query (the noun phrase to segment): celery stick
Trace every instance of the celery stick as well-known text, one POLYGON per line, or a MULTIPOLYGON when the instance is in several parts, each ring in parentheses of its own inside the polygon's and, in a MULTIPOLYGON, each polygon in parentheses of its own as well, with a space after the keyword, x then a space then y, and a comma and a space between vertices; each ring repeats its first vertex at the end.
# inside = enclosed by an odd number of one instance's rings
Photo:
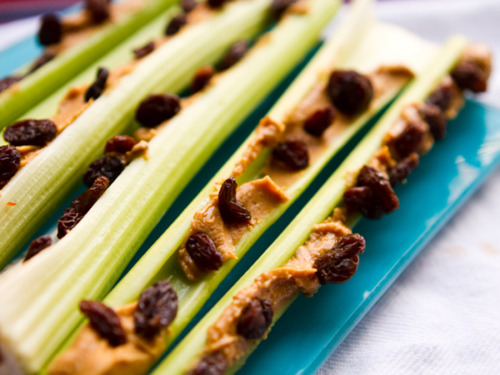
MULTIPOLYGON (((44 367, 64 340, 82 319, 76 308, 80 300, 101 298, 107 293, 137 249, 185 185, 218 146, 240 122, 292 68, 317 40, 320 30, 318 23, 324 24, 333 11, 331 0, 312 0, 312 6, 319 11, 284 18, 243 60, 220 76, 216 84, 199 97, 196 101, 171 120, 149 143, 148 159, 135 159, 116 180, 76 227, 59 242, 25 263, 16 265, 0 275, 0 304, 5 307, 0 310, 0 347, 5 357, 14 358, 16 363, 32 373, 44 367)), ((213 39, 226 40, 240 28, 253 25, 262 13, 266 14, 270 1, 259 1, 232 3, 216 22, 210 21, 191 32, 197 37, 191 41, 198 55, 204 51, 203 46, 207 41, 203 36, 210 35, 213 39)), ((126 92, 131 102, 131 91, 139 89, 138 98, 144 97, 144 90, 133 85, 134 80, 124 80, 120 92, 126 92)), ((103 113, 108 106, 123 106, 124 100, 115 101, 104 100, 102 106, 97 100, 96 105, 103 113)), ((156 55, 152 55, 148 60, 162 65, 156 55)), ((148 68, 160 72, 159 65, 148 64, 148 68)), ((181 46, 172 39, 171 46, 187 48, 185 42, 181 46)), ((146 74, 138 67, 141 79, 146 74)), ((172 59, 181 60, 175 54, 172 59)))
POLYGON ((98 59, 105 53, 162 13, 178 0, 147 0, 143 9, 114 24, 109 25, 98 31, 84 42, 62 53, 53 60, 19 82, 17 88, 0 93, 0 130, 7 126, 24 112, 42 100, 89 65, 98 59))
MULTIPOLYGON (((236 40, 252 36, 268 25, 268 0, 258 0, 250 2, 237 2, 228 6, 226 11, 208 20, 187 28, 141 61, 132 73, 122 78, 117 86, 107 95, 102 96, 95 102, 47 147, 25 167, 19 171, 2 190, 0 200, 0 234, 0 267, 3 267, 25 241, 32 235, 43 221, 63 200, 67 194, 80 180, 85 168, 102 153, 102 149, 106 140, 124 130, 132 119, 136 106, 148 93, 166 91, 177 92, 186 86, 199 66, 216 62, 236 40), (16 203, 15 207, 7 206, 8 202, 16 203), (224 32, 231 28, 232 33, 224 32)), ((46 114, 44 106, 38 109, 34 114, 46 114)), ((120 58, 124 49, 111 59, 120 58)), ((56 103, 52 101, 50 109, 56 103)))
MULTIPOLYGON (((435 57, 427 69, 406 89, 404 93, 390 108, 387 112, 314 196, 284 231, 254 264, 178 345, 156 369, 153 374, 157 375, 164 374, 181 374, 191 367, 200 356, 204 348, 208 328, 214 323, 229 304, 236 293, 253 282, 254 279, 264 272, 284 265, 294 254, 297 248, 306 241, 314 225, 324 220, 341 201, 346 185, 346 178, 349 172, 356 171, 369 161, 372 156, 380 147, 384 136, 398 118, 402 110, 406 105, 425 99, 457 61, 466 44, 465 40, 459 37, 450 40, 442 50, 435 57)), ((274 321, 283 313, 285 309, 275 312, 274 321)), ((242 365, 243 360, 237 364, 242 365)), ((236 371, 236 366, 231 371, 236 371)))

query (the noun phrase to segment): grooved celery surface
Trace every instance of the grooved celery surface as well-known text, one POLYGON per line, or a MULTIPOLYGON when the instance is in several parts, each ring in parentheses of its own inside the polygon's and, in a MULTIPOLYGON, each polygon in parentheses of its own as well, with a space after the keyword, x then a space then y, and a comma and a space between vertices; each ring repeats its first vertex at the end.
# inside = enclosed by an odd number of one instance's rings
POLYGON ((97 59, 152 20, 178 0, 147 0, 143 9, 127 17, 120 22, 105 27, 96 33, 84 42, 62 53, 49 63, 19 82, 19 89, 0 93, 0 129, 5 127, 27 110, 38 103, 97 59))
MULTIPOLYGON (((233 296, 246 286, 252 283, 254 279, 264 272, 280 267, 288 261, 294 254, 297 248, 306 241, 314 225, 324 220, 341 201, 346 185, 346 178, 349 173, 356 171, 369 161, 372 156, 380 147, 384 136, 398 118, 403 108, 410 103, 425 99, 432 89, 436 87, 442 78, 457 61, 466 43, 462 38, 456 38, 449 41, 446 45, 433 59, 427 70, 422 73, 390 108, 387 112, 315 195, 271 246, 205 316, 154 371, 153 375, 167 374, 172 375, 184 373, 201 354, 205 343, 207 330, 218 318, 227 306, 231 303, 233 296)), ((281 316, 288 305, 282 310, 275 312, 274 322, 281 316)), ((244 361, 240 361, 230 372, 234 372, 244 361)))

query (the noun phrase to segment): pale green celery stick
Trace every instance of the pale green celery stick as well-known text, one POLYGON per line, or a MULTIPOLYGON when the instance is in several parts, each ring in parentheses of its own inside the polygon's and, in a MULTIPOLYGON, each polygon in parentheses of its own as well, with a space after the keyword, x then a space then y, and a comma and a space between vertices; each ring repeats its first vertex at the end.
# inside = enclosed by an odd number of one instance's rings
MULTIPOLYGON (((269 0, 257 0, 249 2, 235 2, 227 6, 227 10, 212 18, 186 28, 142 60, 131 73, 123 77, 115 88, 98 99, 46 148, 14 176, 1 191, 0 204, 0 267, 4 266, 28 238, 33 235, 38 227, 58 206, 76 184, 80 181, 83 173, 90 163, 101 155, 106 140, 122 132, 129 126, 138 103, 149 93, 167 91, 176 93, 188 84, 196 70, 202 65, 215 63, 236 40, 254 36, 268 25, 268 10, 269 0), (16 203, 15 207, 7 206, 8 202, 16 203)), ((41 107, 37 113, 46 114, 45 107, 41 107)), ((56 102, 52 101, 50 105, 52 110, 56 102)), ((124 58, 125 63, 131 58, 124 58)))
MULTIPOLYGON (((283 232, 266 251, 240 279, 202 319, 174 349, 156 369, 154 375, 166 374, 171 375, 181 374, 191 367, 200 356, 205 346, 207 329, 215 322, 232 300, 233 296, 245 287, 249 285, 262 273, 283 266, 294 254, 297 248, 306 241, 314 225, 321 222, 331 214, 335 207, 340 204, 347 185, 346 178, 366 164, 381 146, 383 138, 399 117, 403 108, 409 104, 423 100, 439 83, 457 61, 467 43, 462 37, 455 37, 450 40, 435 57, 427 69, 416 79, 412 83, 389 109, 374 127, 360 143, 350 154, 336 171, 283 232)), ((276 311, 274 321, 279 318, 288 305, 286 304, 282 311, 276 311)), ((242 359, 230 372, 233 372, 244 363, 242 359)))
POLYGON ((83 70, 122 41, 127 38, 162 13, 178 0, 147 0, 143 9, 126 17, 119 22, 105 26, 85 41, 62 53, 53 60, 22 80, 13 88, 0 93, 0 129, 4 128, 30 108, 35 105, 83 70))
MULTIPOLYGON (((18 264, 0 275, 0 343, 4 358, 13 358, 16 364, 32 372, 37 372, 48 362, 58 348, 82 319, 77 307, 83 298, 101 299, 109 290, 141 244, 182 189, 218 146, 245 117, 293 67, 317 41, 320 29, 316 23, 326 23, 327 15, 333 14, 331 0, 312 0, 313 9, 318 10, 304 15, 294 15, 282 21, 235 66, 219 76, 211 87, 161 129, 149 144, 148 158, 135 159, 115 181, 76 227, 60 241, 25 263, 18 264)), ((242 28, 262 23, 263 15, 268 14, 270 1, 255 0, 231 3, 219 17, 184 33, 196 37, 181 45, 185 52, 190 45, 197 54, 202 54, 209 35, 214 43, 242 37, 234 34, 242 28)), ((131 102, 131 110, 148 91, 133 84, 135 80, 124 79, 117 91, 125 96, 118 101, 106 100, 96 102, 99 116, 104 112, 108 117, 121 115, 107 108, 123 106, 125 99, 131 102), (137 99, 132 93, 138 89, 137 99)), ((147 68, 155 71, 155 81, 165 79, 158 56, 164 57, 165 51, 160 50, 148 58, 147 68)), ((171 46, 181 48, 174 38, 170 42, 171 46)), ((146 76, 145 70, 138 67, 136 73, 146 76)), ((181 61, 178 55, 169 55, 175 62, 181 61)), ((152 85, 149 80, 143 80, 144 84, 152 85)))

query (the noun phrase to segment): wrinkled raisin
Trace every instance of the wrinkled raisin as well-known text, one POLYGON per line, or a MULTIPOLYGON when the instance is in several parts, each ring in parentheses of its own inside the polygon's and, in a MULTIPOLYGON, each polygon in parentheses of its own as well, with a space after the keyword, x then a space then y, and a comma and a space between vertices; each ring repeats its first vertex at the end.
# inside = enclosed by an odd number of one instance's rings
POLYGON ((455 97, 455 93, 451 85, 444 85, 439 87, 430 94, 426 101, 428 103, 439 107, 442 111, 446 112, 451 106, 455 97))
POLYGON ((110 184, 108 178, 102 176, 95 179, 93 185, 71 203, 70 207, 65 210, 62 216, 58 221, 58 232, 57 236, 60 240, 62 238, 81 221, 86 214, 104 193, 110 184))
POLYGON ((238 202, 236 198, 236 194, 237 184, 234 178, 235 177, 231 177, 225 180, 220 189, 218 196, 218 204, 221 215, 224 221, 228 223, 239 222, 246 222, 250 221, 251 217, 250 213, 242 204, 238 202))
POLYGON ((273 158, 283 164, 288 168, 292 170, 301 170, 307 168, 309 164, 309 154, 307 146, 305 142, 297 138, 291 138, 279 143, 273 150, 272 154, 273 158))
POLYGON ((395 156, 400 159, 404 158, 415 152, 417 152, 421 146, 425 138, 427 130, 426 126, 422 122, 416 121, 411 122, 407 123, 403 131, 396 137, 389 142, 390 147, 394 150, 396 154, 395 156))
POLYGON ((238 320, 237 325, 237 333, 248 339, 258 339, 262 338, 271 324, 273 316, 273 310, 271 302, 265 299, 254 297, 243 310, 241 315, 238 320))
POLYGON ((85 0, 85 8, 89 13, 93 22, 97 24, 101 23, 109 19, 110 15, 110 0, 85 0))
POLYGON ((54 59, 56 57, 56 53, 50 51, 46 51, 37 59, 36 59, 30 68, 30 69, 27 74, 30 74, 36 71, 43 66, 54 59))
POLYGON ((32 241, 29 247, 25 256, 24 261, 26 261, 33 257, 39 253, 43 250, 52 245, 52 238, 49 236, 41 236, 32 241))
POLYGON ((328 106, 318 110, 311 115, 305 122, 304 126, 304 130, 311 135, 317 137, 321 137, 325 130, 331 125, 333 121, 335 116, 335 112, 333 106, 328 106))
POLYGON ((220 65, 220 70, 226 70, 230 68, 242 59, 248 51, 250 47, 249 43, 246 41, 238 41, 232 45, 225 57, 223 59, 220 65))
POLYGON ((487 83, 488 77, 487 73, 483 70, 477 65, 471 62, 465 61, 460 61, 451 73, 453 79, 457 85, 461 90, 469 90, 475 93, 485 92, 487 89, 487 83))
POLYGON ((173 117, 181 110, 180 100, 178 96, 167 94, 152 94, 145 98, 140 104, 136 112, 135 118, 144 127, 152 128, 173 117))
POLYGON ((91 187, 97 178, 103 176, 108 179, 110 184, 121 174, 125 167, 124 163, 119 159, 115 157, 111 156, 104 156, 91 164, 84 175, 83 179, 85 186, 91 187))
POLYGON ((216 73, 215 67, 210 66, 202 67, 196 72, 192 82, 190 88, 191 93, 193 94, 200 91, 207 86, 212 78, 216 73))
POLYGON ((0 93, 6 90, 13 85, 23 79, 23 76, 15 75, 17 76, 9 76, 4 78, 0 80, 0 93))
POLYGON ((105 153, 114 153, 112 152, 121 153, 125 153, 129 151, 136 145, 135 139, 127 135, 120 135, 114 137, 107 141, 105 148, 105 153))
POLYGON ((109 71, 104 68, 99 68, 96 77, 96 79, 88 89, 85 94, 85 101, 87 102, 91 99, 95 100, 101 96, 105 88, 107 80, 109 76, 109 71))
POLYGON ((97 334, 108 342, 110 346, 115 347, 125 344, 127 340, 125 331, 118 315, 115 311, 101 302, 95 301, 83 300, 80 304, 80 311, 89 319, 89 323, 92 329, 95 330, 97 334))
POLYGON ((365 241, 363 237, 358 234, 349 234, 344 236, 335 244, 331 250, 323 254, 315 260, 314 267, 317 269, 316 274, 320 283, 320 284, 333 283, 342 283, 350 279, 354 274, 357 269, 359 261, 359 257, 358 255, 363 253, 365 249, 365 241))
POLYGON ((218 251, 215 245, 211 239, 207 234, 199 232, 194 234, 189 237, 186 243, 186 249, 194 261, 199 267, 211 270, 217 270, 222 266, 223 262, 222 254, 218 251))
POLYGON ((148 55, 154 51, 155 47, 155 43, 153 40, 145 45, 139 48, 133 50, 134 55, 136 59, 140 59, 148 55))
POLYGON ((281 16, 290 6, 296 2, 298 1, 296 0, 274 0, 271 4, 271 11, 273 15, 277 18, 281 17, 281 16))
POLYGON ((172 36, 178 33, 182 27, 184 27, 187 23, 187 16, 184 14, 179 14, 171 19, 167 26, 165 33, 168 36, 172 36))
POLYGON ((389 169, 388 173, 391 186, 394 187, 405 180, 409 176, 412 171, 418 167, 419 161, 419 156, 417 153, 413 153, 404 159, 399 162, 393 167, 389 169))
POLYGON ((214 8, 220 8, 228 1, 226 0, 207 0, 209 7, 214 8))
POLYGON ((193 10, 197 7, 198 3, 196 0, 182 0, 180 5, 184 12, 187 13, 191 12, 193 10))
POLYGON ((226 359, 223 354, 219 352, 214 352, 216 353, 205 354, 198 362, 195 367, 186 373, 186 375, 221 375, 225 374, 229 366, 226 359))
POLYGON ((0 188, 19 170, 21 159, 21 155, 19 151, 15 147, 9 146, 0 146, 0 188))
POLYGON ((177 313, 178 307, 178 298, 176 293, 168 281, 164 280, 156 283, 145 290, 141 295, 136 309, 134 313, 134 327, 136 333, 144 339, 149 340, 155 337, 163 329, 170 325, 177 313))
POLYGON ((425 103, 419 110, 420 115, 427 124, 429 125, 430 131, 433 136, 435 140, 441 140, 445 138, 446 134, 447 123, 447 119, 444 113, 438 106, 429 103, 425 103))
POLYGON ((51 120, 45 119, 43 120, 23 120, 15 123, 7 127, 4 132, 4 139, 12 145, 17 146, 29 145, 38 146, 44 146, 56 137, 57 133, 57 127, 51 120))
POLYGON ((358 115, 368 108, 373 97, 373 88, 370 79, 367 77, 354 71, 346 70, 337 70, 332 72, 328 81, 327 92, 336 109, 346 115, 351 116, 358 115))
POLYGON ((50 13, 42 16, 41 21, 41 26, 38 33, 38 39, 41 44, 46 46, 59 43, 62 39, 63 29, 62 24, 58 16, 54 13, 50 13))

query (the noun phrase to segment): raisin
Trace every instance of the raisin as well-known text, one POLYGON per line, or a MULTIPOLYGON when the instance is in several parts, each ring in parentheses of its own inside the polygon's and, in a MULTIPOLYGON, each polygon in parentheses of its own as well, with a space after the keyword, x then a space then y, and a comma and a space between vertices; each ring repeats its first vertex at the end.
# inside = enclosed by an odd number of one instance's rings
POLYGON ((129 151, 136 145, 135 139, 127 135, 120 135, 114 137, 107 141, 105 148, 105 153, 125 153, 129 151))
POLYGON ((210 270, 217 270, 222 266, 223 262, 222 254, 218 251, 215 245, 209 236, 204 233, 198 232, 189 237, 186 243, 186 249, 194 261, 199 267, 210 270))
POLYGON ((108 342, 110 346, 115 347, 125 344, 127 340, 125 331, 121 324, 118 314, 112 309, 101 302, 96 301, 82 300, 79 307, 82 313, 89 319, 89 323, 92 329, 96 331, 97 334, 108 342))
POLYGON ((277 18, 281 17, 290 6, 296 2, 298 1, 296 0, 274 0, 271 4, 271 11, 273 15, 277 18))
POLYGON ((397 165, 389 169, 388 173, 391 186, 394 187, 405 180, 410 174, 414 169, 416 169, 419 163, 419 155, 416 153, 414 153, 397 163, 397 165))
POLYGON ((207 1, 210 8, 220 8, 228 1, 226 0, 209 0, 207 1))
POLYGON ((311 115, 305 122, 304 126, 304 130, 311 135, 317 137, 321 137, 325 130, 331 125, 333 121, 335 116, 335 112, 333 106, 328 106, 318 110, 311 115))
POLYGON ((24 262, 30 259, 39 253, 43 250, 52 245, 52 238, 49 236, 41 236, 32 241, 28 249, 24 259, 24 262))
POLYGON ((444 113, 438 106, 429 103, 425 103, 419 110, 419 114, 423 119, 429 126, 430 131, 433 136, 435 140, 441 140, 445 138, 446 134, 447 123, 447 119, 444 113))
POLYGON ((184 12, 187 13, 191 12, 192 11, 197 7, 198 3, 196 0, 182 0, 180 5, 184 12))
POLYGON ((110 184, 109 180, 105 177, 97 177, 92 186, 72 202, 69 208, 65 210, 57 225, 58 231, 57 237, 60 239, 62 238, 81 221, 86 214, 104 193, 110 184))
POLYGON ((273 150, 272 154, 273 158, 281 163, 291 170, 301 170, 307 168, 309 164, 309 154, 307 146, 305 142, 299 139, 295 138, 291 138, 279 143, 273 150))
POLYGON ((216 73, 215 67, 210 66, 202 67, 196 72, 192 82, 190 88, 191 93, 193 94, 200 91, 207 86, 212 78, 216 73))
POLYGON ((236 194, 237 184, 234 178, 235 177, 231 177, 225 180, 220 189, 218 196, 218 204, 221 215, 224 221, 228 223, 239 222, 246 222, 250 221, 251 217, 250 213, 242 204, 238 202, 236 198, 236 194))
POLYGON ((391 140, 390 145, 395 152, 397 157, 400 159, 404 158, 415 152, 417 152, 421 146, 425 138, 427 130, 424 123, 418 122, 412 121, 412 122, 407 123, 403 131, 398 136, 391 140))
POLYGON ((172 322, 177 314, 178 306, 178 298, 176 293, 168 281, 164 280, 156 283, 145 290, 141 295, 136 309, 134 313, 134 327, 136 333, 143 338, 147 340, 151 340, 172 322))
POLYGON ((15 123, 7 127, 4 132, 4 139, 12 145, 17 146, 29 145, 38 146, 44 146, 55 138, 57 134, 57 127, 51 120, 45 119, 43 120, 23 120, 15 123))
POLYGON ((257 297, 253 297, 243 311, 237 322, 237 331, 239 335, 241 335, 247 339, 259 339, 263 337, 272 322, 273 314, 273 309, 270 301, 257 297))
POLYGON ((180 100, 178 96, 169 94, 151 94, 142 101, 136 112, 135 118, 144 127, 152 128, 173 117, 181 110, 180 100))
POLYGON ((109 71, 104 68, 99 68, 96 77, 96 79, 88 89, 85 94, 85 101, 87 102, 91 99, 95 100, 101 96, 105 88, 107 80, 109 76, 109 71))
POLYGON ((373 97, 373 88, 369 78, 352 70, 337 70, 332 72, 328 81, 327 92, 336 109, 346 115, 351 116, 358 115, 368 108, 373 97))
POLYGON ((56 57, 56 53, 49 51, 45 51, 39 58, 35 60, 27 74, 30 74, 34 72, 46 64, 51 61, 56 57))
POLYGON ((206 354, 200 359, 196 365, 196 367, 188 371, 186 375, 221 375, 225 374, 229 366, 226 359, 223 354, 219 352, 214 353, 206 354))
POLYGON ((140 59, 148 55, 154 51, 155 47, 155 43, 153 40, 145 45, 139 48, 133 50, 133 53, 136 59, 140 59))
POLYGON ((125 167, 124 163, 119 159, 115 157, 111 156, 104 156, 91 164, 85 173, 83 179, 85 186, 91 187, 94 183, 97 178, 103 176, 108 179, 110 184, 121 174, 125 167))
POLYGON ((168 36, 172 36, 178 33, 182 27, 184 27, 187 23, 187 16, 184 14, 179 14, 171 19, 167 26, 165 33, 168 36))
POLYGON ((0 80, 0 93, 6 90, 13 85, 23 79, 23 76, 16 75, 14 76, 9 76, 4 78, 0 80))
POLYGON ((248 51, 250 47, 249 43, 246 41, 238 41, 232 45, 228 52, 223 59, 220 65, 220 71, 226 70, 230 68, 241 60, 245 56, 248 51))
POLYGON ((62 38, 63 30, 62 24, 58 15, 53 13, 49 13, 42 16, 41 21, 41 26, 38 33, 38 39, 40 43, 45 46, 56 44, 60 42, 62 38))
POLYGON ((449 85, 444 85, 439 87, 431 93, 426 101, 427 103, 432 104, 438 107, 445 112, 450 108, 453 102, 455 95, 453 88, 449 85))
POLYGON ((110 18, 110 0, 85 0, 85 8, 89 13, 91 18, 94 23, 98 24, 103 22, 110 18))
POLYGON ((357 269, 359 261, 359 257, 358 255, 363 253, 365 249, 365 241, 363 237, 358 234, 349 234, 344 236, 335 244, 331 250, 323 254, 316 259, 314 265, 317 271, 316 272, 320 284, 333 283, 342 283, 350 279, 354 274, 357 269))
POLYGON ((465 61, 459 62, 451 73, 453 79, 457 85, 461 90, 469 90, 475 93, 479 93, 487 91, 487 83, 488 77, 487 73, 483 70, 477 65, 471 62, 465 61))
POLYGON ((21 155, 19 151, 15 147, 9 146, 0 146, 0 187, 12 178, 18 170, 20 166, 21 160, 21 155))

